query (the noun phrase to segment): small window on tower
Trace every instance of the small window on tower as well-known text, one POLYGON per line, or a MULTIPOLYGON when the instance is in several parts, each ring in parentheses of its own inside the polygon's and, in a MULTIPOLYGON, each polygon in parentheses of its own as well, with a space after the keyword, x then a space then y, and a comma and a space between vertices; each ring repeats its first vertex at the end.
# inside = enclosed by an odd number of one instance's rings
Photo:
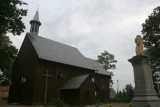
POLYGON ((94 81, 94 76, 91 80, 94 84, 95 79, 94 81))
POLYGON ((60 72, 58 76, 58 79, 60 82, 63 81, 64 76, 62 72, 60 72))
POLYGON ((34 27, 32 23, 31 28, 32 26, 31 31, 32 33, 34 31, 34 27))

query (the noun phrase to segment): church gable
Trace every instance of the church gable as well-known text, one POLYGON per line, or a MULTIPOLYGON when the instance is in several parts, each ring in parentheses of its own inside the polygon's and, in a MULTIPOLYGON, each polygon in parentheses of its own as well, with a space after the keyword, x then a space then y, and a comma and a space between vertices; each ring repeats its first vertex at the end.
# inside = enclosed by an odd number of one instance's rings
POLYGON ((97 88, 93 80, 93 76, 89 74, 85 74, 85 75, 76 76, 71 78, 71 79, 67 81, 65 85, 61 88, 61 94, 67 104, 76 105, 85 105, 94 104, 96 99, 94 98, 96 98, 95 93, 97 89, 97 88))
POLYGON ((16 66, 26 62, 27 61, 31 60, 35 58, 37 58, 37 54, 34 48, 33 47, 33 46, 27 35, 26 36, 23 42, 18 54, 14 64, 14 66, 16 66))

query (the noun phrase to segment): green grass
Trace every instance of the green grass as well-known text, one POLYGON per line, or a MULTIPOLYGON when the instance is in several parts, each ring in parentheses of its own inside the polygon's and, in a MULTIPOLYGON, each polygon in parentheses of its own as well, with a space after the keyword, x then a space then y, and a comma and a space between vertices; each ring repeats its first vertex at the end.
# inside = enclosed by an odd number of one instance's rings
POLYGON ((129 103, 111 103, 112 105, 112 107, 128 107, 129 105, 129 103))

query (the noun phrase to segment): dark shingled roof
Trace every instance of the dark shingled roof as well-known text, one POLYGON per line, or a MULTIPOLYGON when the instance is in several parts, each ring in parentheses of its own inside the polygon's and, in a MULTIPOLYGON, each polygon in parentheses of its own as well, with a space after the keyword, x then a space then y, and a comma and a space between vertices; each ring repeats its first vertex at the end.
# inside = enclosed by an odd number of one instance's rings
POLYGON ((99 71, 97 72, 98 74, 109 75, 109 72, 108 72, 95 60, 84 57, 79 51, 78 49, 64 44, 51 40, 35 35, 35 33, 27 33, 27 35, 26 35, 29 39, 33 45, 34 48, 39 58, 47 60, 64 64, 75 66, 88 69, 95 70, 99 71))
POLYGON ((26 37, 27 36, 28 36, 36 51, 38 56, 39 56, 39 58, 51 61, 65 64, 79 67, 83 68, 92 69, 90 70, 95 70, 92 64, 90 64, 88 60, 80 53, 78 49, 61 43, 51 40, 38 36, 34 35, 34 33, 27 33, 26 37))
POLYGON ((108 71, 107 71, 95 60, 88 58, 87 58, 90 63, 94 66, 95 70, 97 70, 97 72, 95 73, 105 75, 110 75, 108 71))
POLYGON ((87 78, 89 75, 90 74, 85 74, 87 75, 84 75, 73 77, 66 82, 66 84, 60 89, 78 89, 87 78))

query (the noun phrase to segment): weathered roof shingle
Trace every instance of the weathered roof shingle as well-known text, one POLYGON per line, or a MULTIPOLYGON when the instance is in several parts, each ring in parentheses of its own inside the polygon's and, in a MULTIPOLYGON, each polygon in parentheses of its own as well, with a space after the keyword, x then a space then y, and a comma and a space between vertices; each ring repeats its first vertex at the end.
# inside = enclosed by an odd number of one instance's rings
POLYGON ((35 49, 39 58, 47 60, 56 62, 65 64, 75 66, 89 69, 94 70, 93 64, 92 66, 85 57, 80 53, 78 49, 61 43, 51 40, 38 36, 33 35, 29 33, 28 32, 28 36, 33 45, 33 46, 35 49))
POLYGON ((89 62, 93 65, 95 70, 97 70, 97 72, 95 73, 105 75, 110 75, 108 71, 107 71, 95 60, 88 58, 87 58, 89 62))
POLYGON ((60 89, 78 89, 87 78, 89 75, 90 74, 85 74, 87 75, 84 75, 73 77, 66 82, 66 84, 60 89))
POLYGON ((97 72, 98 74, 109 75, 109 72, 108 72, 95 60, 84 57, 79 51, 78 49, 64 44, 51 40, 35 35, 33 34, 35 33, 27 33, 27 35, 32 44, 35 49, 39 58, 51 61, 56 62, 73 66, 75 66, 88 69, 95 70, 99 71, 97 72))

